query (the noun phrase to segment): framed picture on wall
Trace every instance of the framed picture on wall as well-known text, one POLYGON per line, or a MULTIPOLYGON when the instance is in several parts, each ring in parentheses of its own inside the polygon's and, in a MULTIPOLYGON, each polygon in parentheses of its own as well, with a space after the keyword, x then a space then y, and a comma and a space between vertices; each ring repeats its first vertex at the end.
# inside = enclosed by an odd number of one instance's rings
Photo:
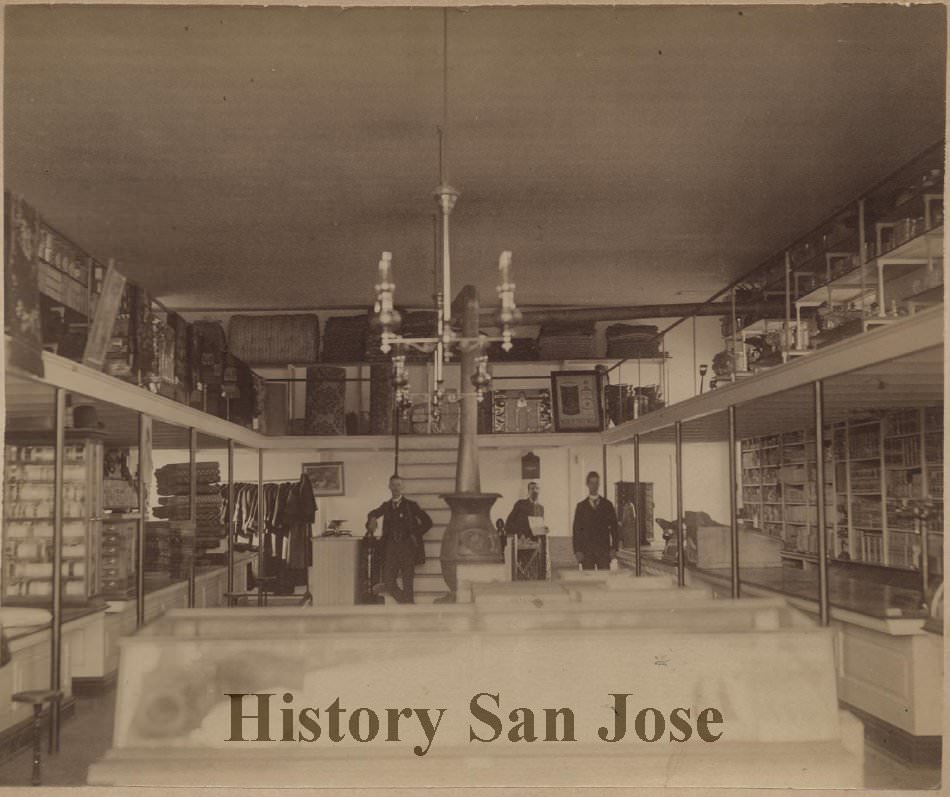
POLYGON ((340 496, 345 494, 344 477, 344 462, 331 462, 307 463, 302 464, 302 472, 310 479, 315 497, 332 496, 340 496))
POLYGON ((550 389, 514 389, 512 390, 497 390, 492 392, 492 433, 530 433, 547 432, 551 430, 552 422, 550 389))
POLYGON ((600 381, 600 375, 595 371, 561 371, 551 373, 555 432, 566 432, 600 431, 603 427, 603 420, 600 381))

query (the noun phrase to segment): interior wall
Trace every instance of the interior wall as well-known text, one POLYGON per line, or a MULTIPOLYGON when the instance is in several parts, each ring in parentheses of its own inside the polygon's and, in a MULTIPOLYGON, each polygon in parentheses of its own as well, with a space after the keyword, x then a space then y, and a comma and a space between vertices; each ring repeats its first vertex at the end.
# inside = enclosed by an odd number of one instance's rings
MULTIPOLYGON (((479 453, 482 491, 500 494, 490 513, 493 521, 507 516, 516 500, 526 495, 527 480, 521 478, 521 457, 533 451, 541 462, 540 497, 552 536, 570 536, 574 506, 586 496, 586 474, 594 470, 603 478, 603 448, 599 445, 534 448, 520 447, 484 449, 479 453)), ((320 451, 264 451, 264 480, 297 481, 304 463, 338 461, 344 464, 345 495, 319 498, 315 535, 325 530, 329 520, 344 520, 348 530, 361 535, 367 512, 388 497, 388 480, 393 470, 393 451, 346 451, 327 449, 320 451)), ((725 524, 729 519, 727 446, 720 443, 686 443, 683 448, 684 510, 706 512, 717 521, 725 524)), ((654 516, 669 519, 675 516, 674 453, 672 444, 641 443, 641 481, 654 483, 654 516)), ((607 448, 606 496, 614 501, 616 481, 633 481, 633 445, 620 445, 607 448)), ((235 448, 235 480, 256 482, 259 471, 256 450, 235 448)), ((155 450, 153 457, 155 469, 171 462, 188 462, 188 450, 155 450)), ((219 461, 222 477, 227 478, 227 451, 222 449, 199 450, 198 461, 219 461)), ((454 478, 454 466, 449 465, 446 472, 454 478)))

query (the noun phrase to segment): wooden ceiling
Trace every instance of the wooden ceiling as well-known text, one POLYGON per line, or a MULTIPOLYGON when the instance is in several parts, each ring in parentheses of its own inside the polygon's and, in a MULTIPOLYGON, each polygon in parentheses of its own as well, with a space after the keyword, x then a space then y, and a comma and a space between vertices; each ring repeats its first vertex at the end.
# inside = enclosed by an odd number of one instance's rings
MULTIPOLYGON (((947 24, 943 4, 868 4, 704 6, 482 7, 449 11, 449 178, 463 194, 453 215, 454 285, 470 282, 492 297, 498 253, 512 249, 520 304, 619 305, 701 301, 944 135, 947 24)), ((368 306, 380 251, 393 251, 398 302, 427 306, 432 288, 434 189, 438 182, 436 127, 442 123, 442 11, 432 8, 355 9, 233 6, 13 5, 5 8, 4 73, 5 187, 25 195, 56 226, 101 260, 115 256, 122 271, 175 309, 368 306)))

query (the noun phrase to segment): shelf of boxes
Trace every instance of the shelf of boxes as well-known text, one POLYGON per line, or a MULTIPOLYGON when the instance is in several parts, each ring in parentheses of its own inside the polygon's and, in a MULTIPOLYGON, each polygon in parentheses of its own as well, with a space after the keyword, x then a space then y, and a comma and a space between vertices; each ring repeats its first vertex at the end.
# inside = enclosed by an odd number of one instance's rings
MULTIPOLYGON (((781 340, 784 359, 805 355, 844 338, 893 322, 901 315, 943 302, 943 266, 942 262, 944 158, 942 141, 913 160, 783 251, 774 253, 746 278, 746 282, 757 287, 763 300, 781 295, 793 312, 787 322, 796 332, 781 340), (819 322, 816 336, 812 321, 802 317, 802 309, 814 309, 819 322)), ((786 318, 764 320, 754 315, 738 333, 743 336, 767 330, 770 324, 782 329, 786 318)))
MULTIPOLYGON (((81 432, 68 432, 63 465, 63 540, 61 573, 64 603, 83 604, 95 596, 106 598, 126 597, 134 586, 135 561, 134 546, 136 522, 134 513, 111 515, 104 512, 102 492, 104 447, 101 434, 84 437, 81 432)), ((4 603, 23 605, 48 605, 53 589, 54 564, 53 531, 55 477, 55 446, 47 441, 52 435, 43 432, 23 433, 12 432, 7 434, 4 462, 4 521, 2 533, 2 599, 4 603)))
POLYGON ((851 420, 839 426, 835 433, 836 472, 838 476, 838 501, 847 528, 848 554, 852 560, 907 569, 919 569, 922 546, 921 536, 905 504, 909 501, 930 499, 938 508, 927 522, 930 557, 938 571, 942 569, 937 551, 942 552, 942 515, 939 508, 942 504, 942 407, 891 410, 877 417, 851 420))
MULTIPOLYGON (((3 554, 3 601, 7 603, 46 605, 53 591, 54 445, 8 442, 5 446, 3 554)), ((65 602, 85 602, 95 593, 97 559, 95 517, 101 515, 96 476, 102 469, 102 442, 97 440, 70 441, 65 450, 63 493, 63 540, 62 559, 63 597, 65 602)))

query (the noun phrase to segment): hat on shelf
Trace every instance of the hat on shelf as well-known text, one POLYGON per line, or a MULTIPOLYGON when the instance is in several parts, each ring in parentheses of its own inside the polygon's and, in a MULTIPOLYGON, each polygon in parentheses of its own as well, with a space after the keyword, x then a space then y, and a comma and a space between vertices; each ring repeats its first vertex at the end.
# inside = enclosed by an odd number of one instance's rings
POLYGON ((73 408, 73 428, 77 430, 95 430, 100 431, 104 429, 104 425, 99 421, 96 406, 85 404, 83 405, 78 405, 73 408))

